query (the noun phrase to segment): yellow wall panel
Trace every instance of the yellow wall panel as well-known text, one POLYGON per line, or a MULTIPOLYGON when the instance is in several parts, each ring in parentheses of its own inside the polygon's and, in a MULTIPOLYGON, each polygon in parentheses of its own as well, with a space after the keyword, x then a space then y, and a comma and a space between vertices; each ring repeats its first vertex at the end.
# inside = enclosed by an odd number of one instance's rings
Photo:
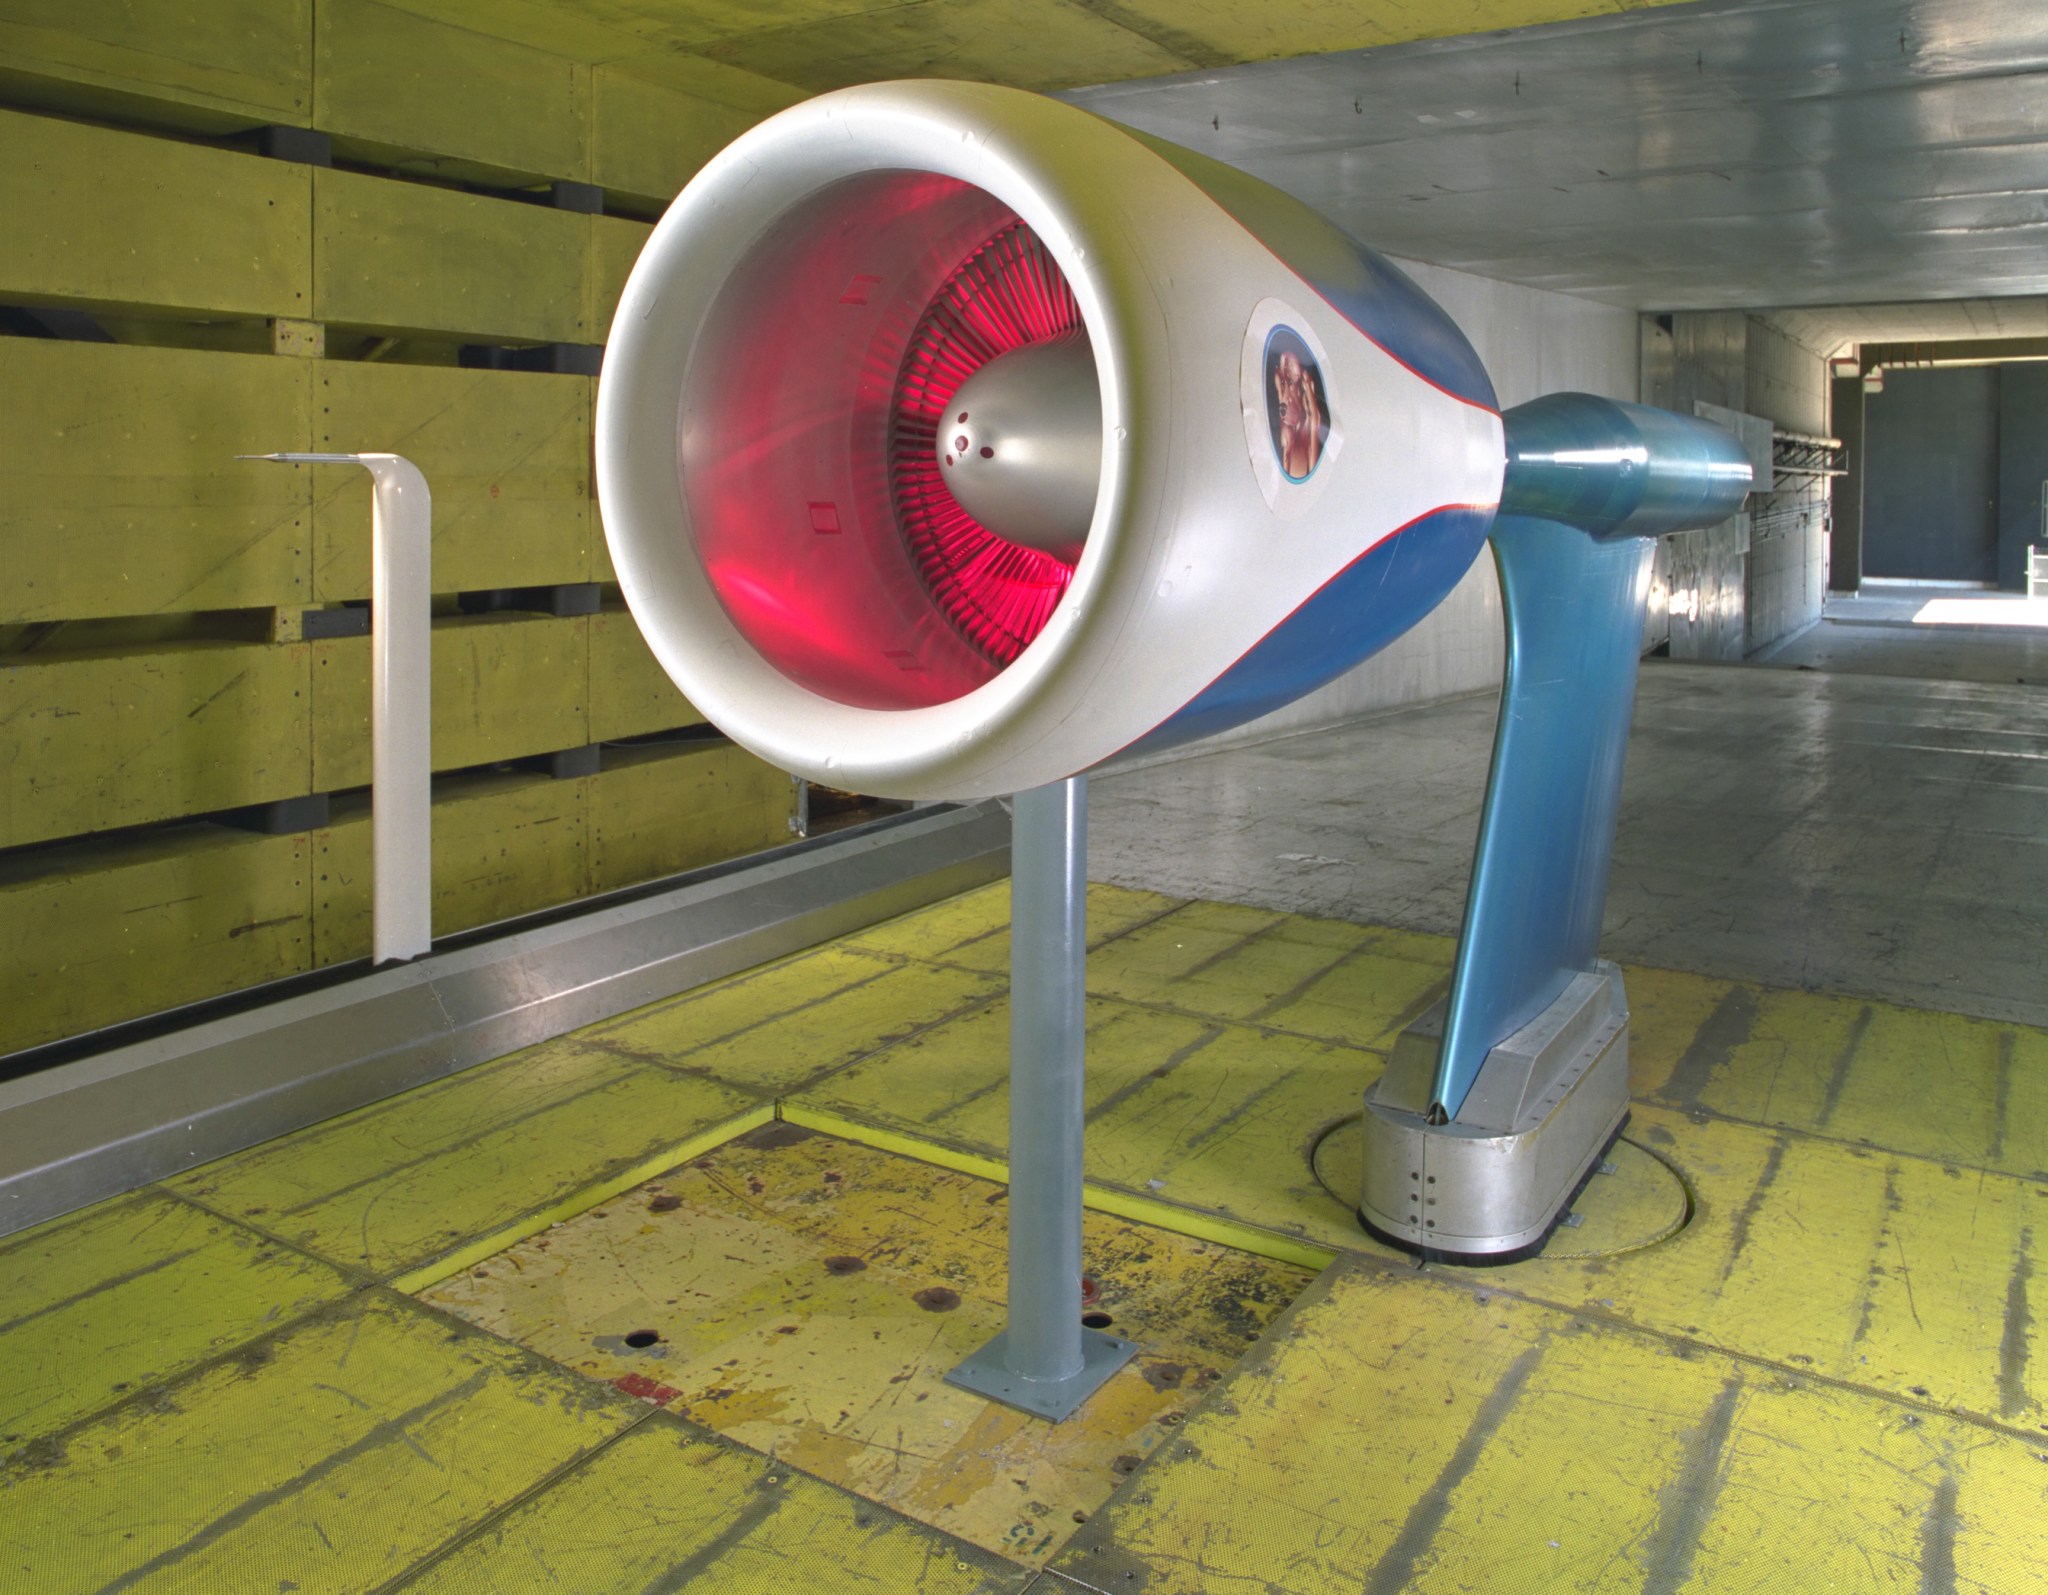
POLYGON ((626 281, 652 229, 649 225, 617 217, 593 217, 590 261, 587 276, 588 305, 587 324, 591 329, 590 341, 601 342, 608 338, 610 325, 626 281))
MULTIPOLYGON (((617 578, 604 528, 601 506, 598 502, 593 460, 591 520, 591 580, 603 583, 615 583, 617 578)), ((595 383, 590 390, 591 412, 591 429, 594 442, 595 383)))
MULTIPOLYGON (((432 811, 432 925, 435 936, 447 935, 576 898, 589 891, 586 780, 552 780, 536 775, 504 777, 435 802, 432 811)), ((314 832, 314 962, 319 966, 369 955, 371 948, 370 821, 366 812, 314 832)))
POLYGON ((705 719, 674 686, 649 650, 630 612, 619 608, 594 615, 590 622, 590 740, 600 742, 699 724, 705 719))
MULTIPOLYGON (((587 620, 489 616, 437 621, 432 641, 431 724, 433 768, 444 771, 582 746, 586 741, 587 620)), ((370 649, 368 637, 316 641, 313 650, 312 766, 314 790, 329 792, 367 785, 371 778, 369 735, 370 649)))
MULTIPOLYGON (((1469 0, 1459 5, 1415 5, 1412 0, 1292 0, 1286 5, 1246 6, 1239 0, 1119 0, 1114 10, 1118 25, 1169 48, 1192 66, 1213 67, 1372 47, 1430 38, 1514 29, 1674 2, 1670 0, 1469 0)), ((1021 0, 1022 5, 1043 10, 1047 0, 1021 0)))
POLYGON ((760 119, 758 113, 687 94, 601 67, 595 73, 593 109, 592 180, 605 188, 666 203, 711 156, 760 119))
POLYGON ((1036 0, 915 0, 883 8, 837 8, 842 14, 830 20, 794 20, 782 26, 764 26, 704 47, 703 55, 816 92, 879 79, 933 75, 996 82, 1029 89, 1051 89, 1184 71, 1196 63, 1167 43, 1118 25, 1085 6, 1036 0))
MULTIPOLYGON (((389 450, 418 464, 429 484, 433 519, 432 586, 438 593, 581 582, 591 580, 591 379, 573 376, 336 361, 317 365, 316 448, 323 451, 389 450)), ((366 472, 320 467, 314 475, 314 587, 321 602, 370 596, 370 483, 366 472)))
POLYGON ((1674 0, 1463 0, 1457 5, 1427 5, 1408 0, 1294 0, 1286 6, 1246 5, 1240 0, 922 0, 882 7, 869 0, 780 0, 749 6, 720 0, 582 0, 569 5, 538 0, 391 0, 407 9, 660 81, 679 75, 701 76, 707 58, 750 70, 732 74, 738 80, 780 79, 816 90, 892 77, 937 74, 1031 87, 1064 87, 1444 36, 1510 29, 1606 14, 1674 0))
POLYGON ((130 841, 81 844, 0 862, 0 1054, 301 972, 312 966, 308 836, 265 837, 199 824, 130 841))
POLYGON ((806 91, 793 84, 675 49, 665 49, 657 53, 612 52, 600 75, 622 75, 678 92, 694 100, 724 105, 757 121, 808 97, 806 91))
POLYGON ((593 784, 590 801, 592 890, 611 890, 789 842, 795 809, 795 789, 790 776, 727 742, 715 741, 678 750, 637 749, 623 755, 607 753, 607 768, 593 784))
POLYGON ((19 74, 48 87, 28 92, 37 103, 67 104, 86 109, 154 102, 200 114, 171 117, 186 125, 219 128, 275 123, 306 126, 310 109, 310 0, 209 0, 204 4, 171 5, 159 0, 10 0, 0 24, 0 74, 19 74))
POLYGON ((316 319, 375 329, 440 331, 489 339, 588 342, 584 283, 591 217, 544 206, 337 170, 319 170, 315 176, 316 319))
POLYGON ((322 0, 316 13, 315 56, 320 127, 358 150, 396 158, 402 170, 445 171, 464 162, 523 175, 535 181, 554 179, 585 180, 588 175, 589 69, 563 58, 368 0, 322 0))
POLYGON ((0 623, 137 615, 304 603, 310 594, 309 509, 306 474, 234 459, 236 454, 308 447, 309 363, 269 357, 46 340, 0 338, 0 407, 10 412, 0 430, 0 536, 9 578, 0 588, 0 623))
MULTIPOLYGON (((370 931, 367 814, 359 810, 311 833, 269 838, 204 823, 68 844, 0 860, 0 1054, 367 954, 370 931)), ((433 807, 434 931, 443 935, 787 842, 795 795, 788 776, 721 741, 686 748, 633 750, 595 777, 557 781, 521 774, 467 781, 433 807)))
POLYGON ((197 814, 306 793, 309 764, 307 701, 308 647, 214 644, 171 644, 117 655, 17 656, 0 666, 0 847, 197 814))
POLYGON ((588 64, 635 52, 645 47, 641 38, 598 19, 592 13, 612 9, 609 5, 578 4, 573 10, 554 0, 394 0, 408 12, 495 37, 515 40, 562 57, 588 64))
MULTIPOLYGON (((581 53, 585 48, 584 30, 604 41, 604 53, 589 56, 598 61, 638 51, 678 52, 734 36, 780 27, 807 26, 877 10, 874 0, 623 0, 483 0, 393 0, 407 8, 494 32, 524 37, 565 52, 581 53)), ((1065 4, 1071 0, 1038 0, 1039 4, 1065 4)))
POLYGON ((304 317, 308 312, 310 167, 15 112, 0 112, 0 217, 0 295, 256 316, 304 317))

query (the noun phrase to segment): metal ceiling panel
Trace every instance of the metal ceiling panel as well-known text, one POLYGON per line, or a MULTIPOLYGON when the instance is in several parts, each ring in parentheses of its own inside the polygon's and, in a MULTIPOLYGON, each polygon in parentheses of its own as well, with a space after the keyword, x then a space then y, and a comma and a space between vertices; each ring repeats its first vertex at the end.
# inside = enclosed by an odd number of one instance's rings
POLYGON ((1398 255, 1637 308, 1752 308, 2043 294, 2048 282, 2048 7, 1997 0, 1709 0, 1533 29, 1358 51, 1078 90, 1066 97, 1112 118, 1214 154, 1300 196, 1367 241, 1398 255))
POLYGON ((1936 342, 2001 338, 2048 338, 2048 297, 1996 300, 1954 300, 1938 302, 1776 310, 1764 317, 1787 335, 1822 354, 1834 354, 1863 343, 1936 342))

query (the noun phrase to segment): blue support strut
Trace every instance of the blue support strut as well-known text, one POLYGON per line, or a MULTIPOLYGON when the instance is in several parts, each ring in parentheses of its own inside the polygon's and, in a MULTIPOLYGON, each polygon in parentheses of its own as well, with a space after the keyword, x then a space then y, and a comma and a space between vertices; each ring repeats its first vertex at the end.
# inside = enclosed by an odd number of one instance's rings
POLYGON ((1436 1123, 1456 1117, 1491 1048, 1543 1013, 1578 973, 1593 968, 1605 901, 1656 535, 1723 521, 1738 509, 1750 483, 1750 465, 1732 435, 1708 423, 1582 394, 1560 393, 1506 412, 1508 463, 1501 510, 1491 533, 1506 617, 1507 664, 1493 757, 1429 1114, 1436 1123))

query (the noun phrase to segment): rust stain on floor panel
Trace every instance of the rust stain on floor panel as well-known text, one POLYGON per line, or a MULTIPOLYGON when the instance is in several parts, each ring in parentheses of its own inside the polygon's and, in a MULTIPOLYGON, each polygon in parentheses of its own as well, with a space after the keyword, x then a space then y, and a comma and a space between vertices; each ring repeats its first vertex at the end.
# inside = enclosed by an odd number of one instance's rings
POLYGON ((1144 1350, 1072 1419, 1054 1427, 945 1384, 942 1377, 1004 1324, 1007 1194, 1003 1186, 781 1124, 765 1127, 425 1292, 424 1300, 805 1471, 1027 1566, 1040 1563, 1104 1502, 1141 1459, 1173 1436, 1192 1403, 1221 1377, 1311 1276, 1294 1267, 1092 1213, 1085 1220, 1086 1312, 1144 1350))

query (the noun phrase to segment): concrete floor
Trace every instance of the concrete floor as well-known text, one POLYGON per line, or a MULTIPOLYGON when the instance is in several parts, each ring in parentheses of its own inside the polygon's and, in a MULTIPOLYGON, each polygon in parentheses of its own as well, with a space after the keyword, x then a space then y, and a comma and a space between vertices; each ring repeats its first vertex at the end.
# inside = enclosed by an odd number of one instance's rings
MULTIPOLYGON (((1607 957, 1775 985, 1879 996, 1924 1007, 2033 1024, 2048 1023, 2048 696, 2035 686, 1918 679, 1896 672, 1924 667, 1957 639, 1929 628, 1882 627, 1862 654, 1882 675, 1647 662, 1641 676, 1603 945, 1607 957)), ((1461 918, 1497 703, 1486 693, 1118 775, 1092 783, 1091 875, 1117 885, 1453 935, 1461 918)), ((2039 637, 1985 641, 2040 648, 2039 637)))
POLYGON ((1899 676, 1934 681, 1961 681, 2040 688, 2048 685, 2048 599, 2027 600, 2011 593, 1884 586, 1867 588, 1857 595, 1830 595, 1820 623, 1755 656, 1750 663, 1788 669, 1899 676), (1917 617, 1943 616, 1939 623, 1917 617))

